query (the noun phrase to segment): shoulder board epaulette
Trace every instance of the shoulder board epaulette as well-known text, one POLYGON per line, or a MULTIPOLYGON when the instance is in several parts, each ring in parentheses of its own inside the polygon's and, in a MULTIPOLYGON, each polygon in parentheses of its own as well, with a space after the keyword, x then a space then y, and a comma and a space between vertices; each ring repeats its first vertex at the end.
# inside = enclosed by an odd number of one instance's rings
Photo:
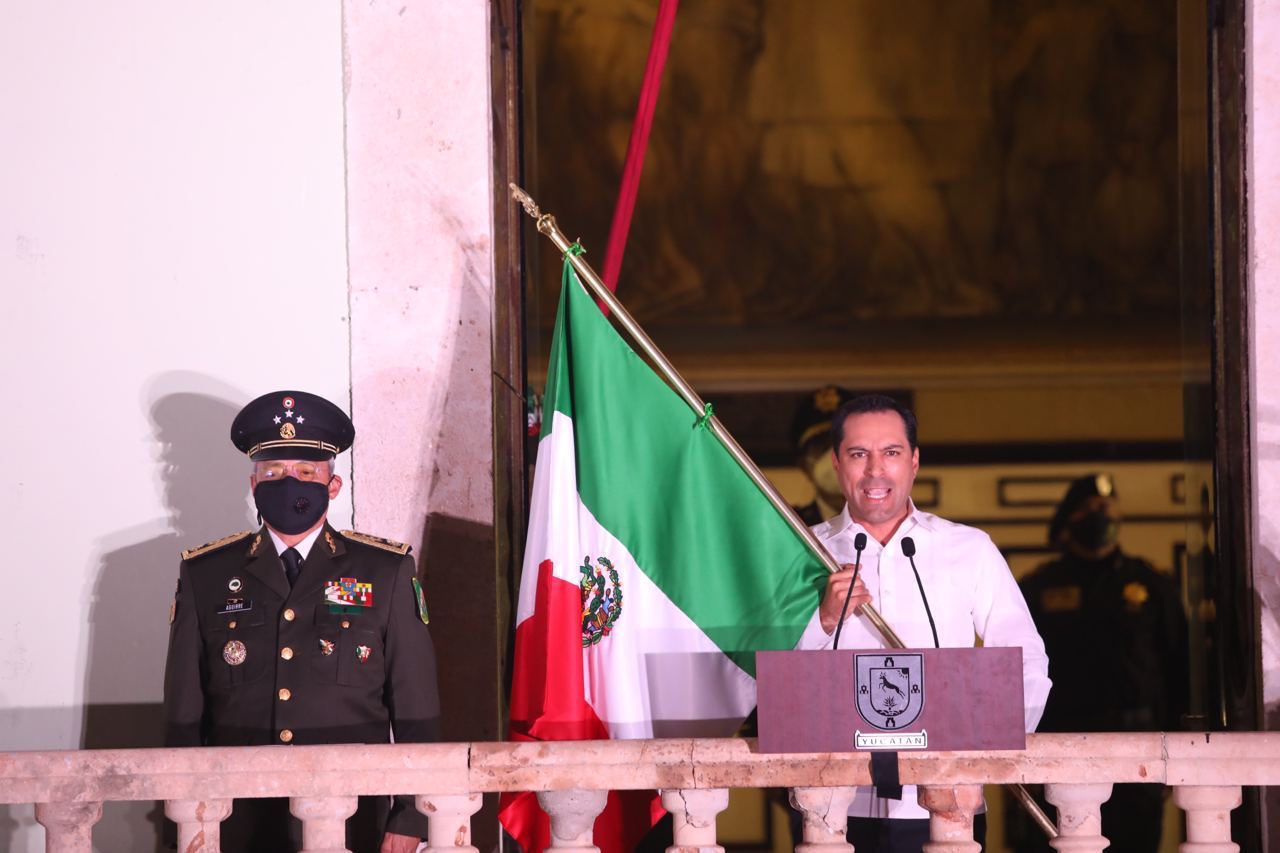
POLYGON ((340 532, 344 538, 402 555, 408 554, 412 547, 407 544, 350 530, 344 530, 340 532))
POLYGON ((219 539, 194 548, 187 549, 181 552, 181 559, 188 560, 219 549, 245 538, 254 531, 246 530, 219 539))

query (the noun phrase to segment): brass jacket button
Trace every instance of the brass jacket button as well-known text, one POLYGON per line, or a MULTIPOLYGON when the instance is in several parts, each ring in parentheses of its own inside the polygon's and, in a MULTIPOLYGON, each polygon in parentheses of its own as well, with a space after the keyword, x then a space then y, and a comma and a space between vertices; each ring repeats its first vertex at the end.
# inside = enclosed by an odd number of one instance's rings
POLYGON ((283 647, 280 653, 281 658, 287 661, 292 659, 294 653, 291 647, 285 646, 287 647, 283 647))
POLYGON ((280 741, 284 743, 290 743, 293 738, 293 734, 290 729, 285 729, 280 732, 279 737, 280 741))

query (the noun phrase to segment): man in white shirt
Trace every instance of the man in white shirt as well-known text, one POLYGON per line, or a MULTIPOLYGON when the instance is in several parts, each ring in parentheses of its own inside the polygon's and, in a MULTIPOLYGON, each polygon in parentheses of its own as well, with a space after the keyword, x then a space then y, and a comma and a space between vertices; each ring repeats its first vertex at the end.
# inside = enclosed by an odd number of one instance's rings
MULTIPOLYGON (((832 419, 833 463, 847 504, 839 516, 811 528, 843 568, 829 577, 822 602, 797 646, 801 649, 831 649, 837 623, 854 575, 855 537, 863 532, 868 540, 841 634, 840 648, 883 648, 879 635, 857 612, 861 605, 871 602, 909 647, 933 647, 935 642, 928 611, 931 607, 939 647, 971 647, 979 637, 987 647, 1021 647, 1023 651, 1025 725, 1029 733, 1038 724, 1051 685, 1044 646, 1018 587, 1002 555, 984 532, 917 510, 909 497, 919 466, 916 419, 911 411, 883 395, 863 395, 841 406, 832 419), (907 536, 915 542, 915 563, 928 601, 926 605, 901 542, 907 536)), ((900 801, 877 797, 874 787, 859 788, 850 812, 848 839, 859 853, 917 853, 928 840, 928 812, 917 804, 915 786, 905 786, 900 801)), ((975 835, 983 842, 985 819, 975 821, 975 835)))

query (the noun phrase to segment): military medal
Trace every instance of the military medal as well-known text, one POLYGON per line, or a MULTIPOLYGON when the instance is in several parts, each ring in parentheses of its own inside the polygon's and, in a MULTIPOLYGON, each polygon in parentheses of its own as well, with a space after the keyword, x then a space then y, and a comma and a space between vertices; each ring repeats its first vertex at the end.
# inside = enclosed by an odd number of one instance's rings
POLYGON ((373 607, 373 586, 371 582, 361 582, 354 578, 341 578, 337 581, 328 581, 324 590, 326 603, 331 614, 360 613, 362 608, 373 607))
POLYGON ((333 642, 320 638, 318 642, 321 653, 325 656, 330 656, 333 652, 335 647, 333 642))
POLYGON ((368 645, 358 645, 356 648, 356 654, 361 663, 367 662, 372 650, 368 645))
POLYGON ((247 653, 244 643, 238 640, 230 640, 224 645, 223 652, 223 658, 229 665, 236 666, 241 664, 245 661, 247 653))

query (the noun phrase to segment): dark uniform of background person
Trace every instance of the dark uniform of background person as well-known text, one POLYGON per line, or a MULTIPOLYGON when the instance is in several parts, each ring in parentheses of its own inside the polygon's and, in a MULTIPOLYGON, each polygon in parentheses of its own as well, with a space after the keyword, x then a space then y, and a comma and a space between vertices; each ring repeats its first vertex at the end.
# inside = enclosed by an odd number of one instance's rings
MULTIPOLYGON (((328 526, 328 503, 343 485, 332 473, 333 457, 351 446, 355 429, 346 414, 325 399, 301 391, 279 391, 255 399, 238 414, 231 427, 232 442, 254 461, 253 494, 265 526, 184 552, 173 606, 164 692, 165 746, 375 743, 433 741, 438 738, 439 706, 434 655, 426 607, 407 546, 328 526), (273 532, 306 555, 278 551, 273 532)), ((348 846, 354 851, 415 850, 428 825, 410 797, 361 797, 358 813, 348 823, 348 846)), ((223 851, 283 851, 300 847, 300 823, 288 815, 288 800, 238 799, 222 829, 223 851)))
MULTIPOLYGON (((1035 569, 1019 584, 1047 649, 1050 676, 1054 683, 1039 729, 1043 732, 1177 731, 1188 700, 1186 616, 1172 580, 1145 561, 1123 553, 1118 544, 1119 512, 1110 476, 1090 475, 1073 481, 1052 520, 1048 539, 1062 556, 1035 569)), ((1110 841, 1110 849, 1127 853, 1154 853, 1159 848, 1165 787, 1153 784, 1115 784, 1110 800, 1102 806, 1102 832, 1110 841)), ((1032 827, 1018 833, 1017 851, 1050 850, 1042 834, 1032 827)))

